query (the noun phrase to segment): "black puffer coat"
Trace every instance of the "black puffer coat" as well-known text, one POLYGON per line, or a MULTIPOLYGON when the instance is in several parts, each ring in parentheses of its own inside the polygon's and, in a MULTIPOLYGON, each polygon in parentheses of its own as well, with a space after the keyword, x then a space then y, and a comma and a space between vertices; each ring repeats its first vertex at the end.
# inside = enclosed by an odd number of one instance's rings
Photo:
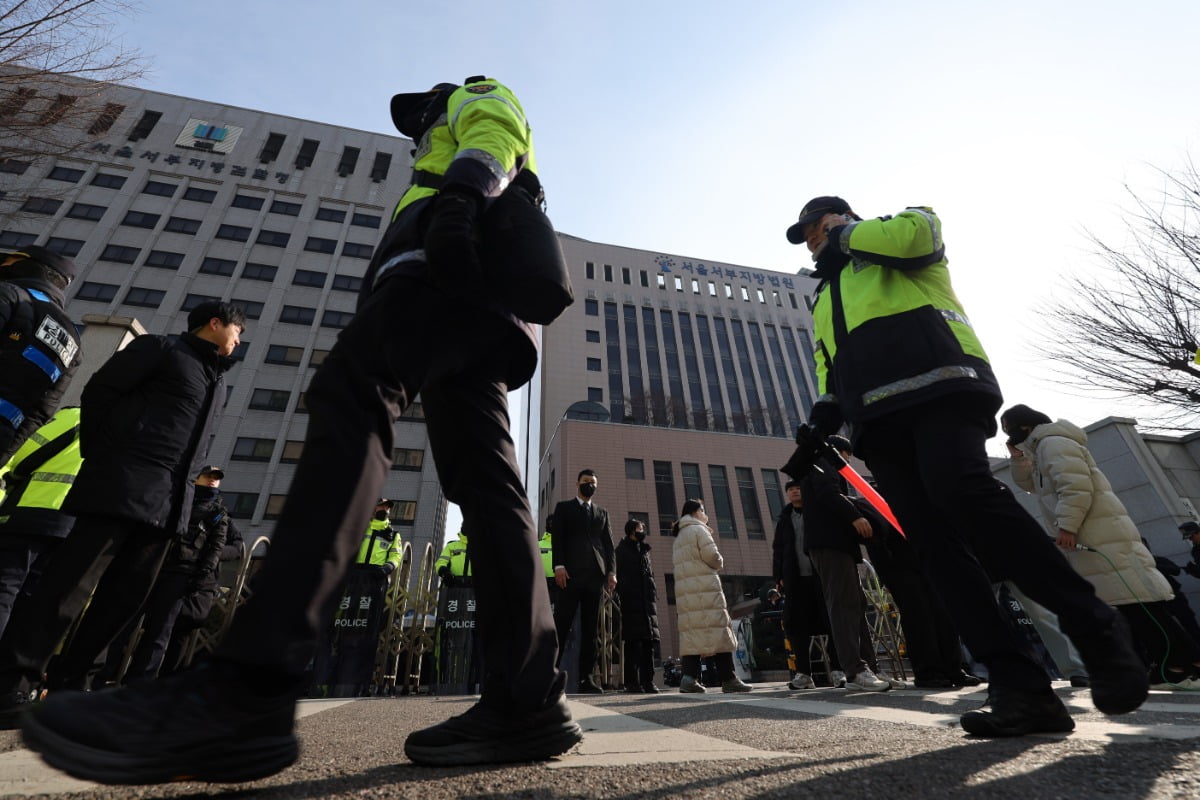
POLYGON ((63 507, 64 512, 120 517, 162 528, 168 534, 186 533, 194 488, 193 480, 205 464, 210 436, 216 425, 225 397, 223 373, 235 362, 219 356, 215 345, 186 332, 179 336, 142 335, 134 339, 126 348, 115 353, 91 378, 82 392, 80 438, 84 462, 63 507))
POLYGON ((656 640, 660 639, 656 606, 657 592, 649 552, 652 548, 647 544, 634 542, 627 537, 622 539, 615 549, 615 557, 618 583, 616 589, 621 604, 622 640, 656 640))

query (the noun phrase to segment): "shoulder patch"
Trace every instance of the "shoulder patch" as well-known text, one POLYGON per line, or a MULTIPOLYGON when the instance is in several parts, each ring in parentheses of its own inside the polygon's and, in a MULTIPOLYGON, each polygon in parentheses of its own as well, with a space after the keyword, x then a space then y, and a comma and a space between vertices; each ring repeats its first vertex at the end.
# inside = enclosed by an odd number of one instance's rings
POLYGON ((466 87, 466 91, 475 94, 485 94, 493 91, 498 87, 494 84, 486 83, 480 83, 482 84, 477 84, 466 87))

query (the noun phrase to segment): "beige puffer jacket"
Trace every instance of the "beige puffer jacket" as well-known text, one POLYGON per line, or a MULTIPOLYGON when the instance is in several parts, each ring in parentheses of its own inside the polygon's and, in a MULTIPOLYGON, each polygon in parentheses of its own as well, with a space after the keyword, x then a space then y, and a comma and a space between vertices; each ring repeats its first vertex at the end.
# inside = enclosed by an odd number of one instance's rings
POLYGON ((676 607, 679 620, 680 656, 695 655, 706 656, 723 652, 733 652, 736 647, 726 603, 718 573, 723 566, 723 560, 717 548, 710 529, 703 523, 690 515, 684 515, 679 521, 679 531, 673 546, 676 607))
POLYGON ((1082 429, 1064 419, 1036 426, 1019 448, 1026 457, 1012 461, 1012 475, 1018 486, 1038 496, 1044 516, 1054 530, 1062 529, 1076 534, 1077 543, 1093 548, 1103 554, 1081 551, 1066 551, 1067 559, 1079 574, 1092 583, 1100 599, 1111 605, 1168 600, 1174 596, 1169 584, 1156 567, 1152 555, 1142 543, 1139 532, 1086 447, 1087 435, 1082 429))

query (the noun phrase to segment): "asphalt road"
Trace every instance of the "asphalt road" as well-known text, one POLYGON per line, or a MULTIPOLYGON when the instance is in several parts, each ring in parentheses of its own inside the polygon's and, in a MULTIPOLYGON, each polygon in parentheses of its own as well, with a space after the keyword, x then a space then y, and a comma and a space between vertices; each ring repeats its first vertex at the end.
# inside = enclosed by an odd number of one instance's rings
POLYGON ((304 701, 298 726, 304 749, 299 763, 273 778, 243 785, 181 784, 150 787, 103 787, 74 780, 48 768, 21 746, 18 733, 0 733, 0 797, 49 796, 60 798, 384 798, 500 800, 504 799, 597 798, 627 800, 638 798, 921 798, 1049 800, 1055 798, 1200 798, 1200 692, 1154 692, 1144 707, 1133 714, 1108 719, 1091 708, 1088 690, 1055 684, 1077 720, 1076 732, 1065 735, 1042 735, 1006 740, 978 740, 966 736, 957 725, 958 714, 982 703, 983 690, 897 690, 882 694, 823 689, 796 692, 776 683, 758 685, 753 693, 741 695, 703 694, 572 696, 574 714, 585 730, 584 743, 563 758, 547 763, 498 767, 429 768, 414 766, 403 757, 402 744, 407 732, 466 709, 470 698, 410 697, 345 701, 304 701))

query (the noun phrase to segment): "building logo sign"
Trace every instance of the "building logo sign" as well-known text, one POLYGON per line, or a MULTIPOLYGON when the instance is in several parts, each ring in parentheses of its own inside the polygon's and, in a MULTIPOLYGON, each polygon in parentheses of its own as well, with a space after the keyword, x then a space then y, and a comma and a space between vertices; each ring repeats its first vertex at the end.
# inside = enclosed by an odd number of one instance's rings
POLYGON ((240 127, 224 124, 216 124, 206 120, 191 118, 183 128, 175 143, 178 146, 201 150, 216 153, 227 154, 231 152, 244 129, 240 127))
POLYGON ((653 257, 652 261, 657 266, 660 273, 672 273, 676 274, 684 272, 717 280, 743 281, 748 284, 754 283, 760 286, 768 285, 778 288, 795 289, 795 283, 792 277, 769 273, 765 274, 755 271, 710 265, 698 262, 686 261, 678 262, 672 257, 660 254, 653 257))

